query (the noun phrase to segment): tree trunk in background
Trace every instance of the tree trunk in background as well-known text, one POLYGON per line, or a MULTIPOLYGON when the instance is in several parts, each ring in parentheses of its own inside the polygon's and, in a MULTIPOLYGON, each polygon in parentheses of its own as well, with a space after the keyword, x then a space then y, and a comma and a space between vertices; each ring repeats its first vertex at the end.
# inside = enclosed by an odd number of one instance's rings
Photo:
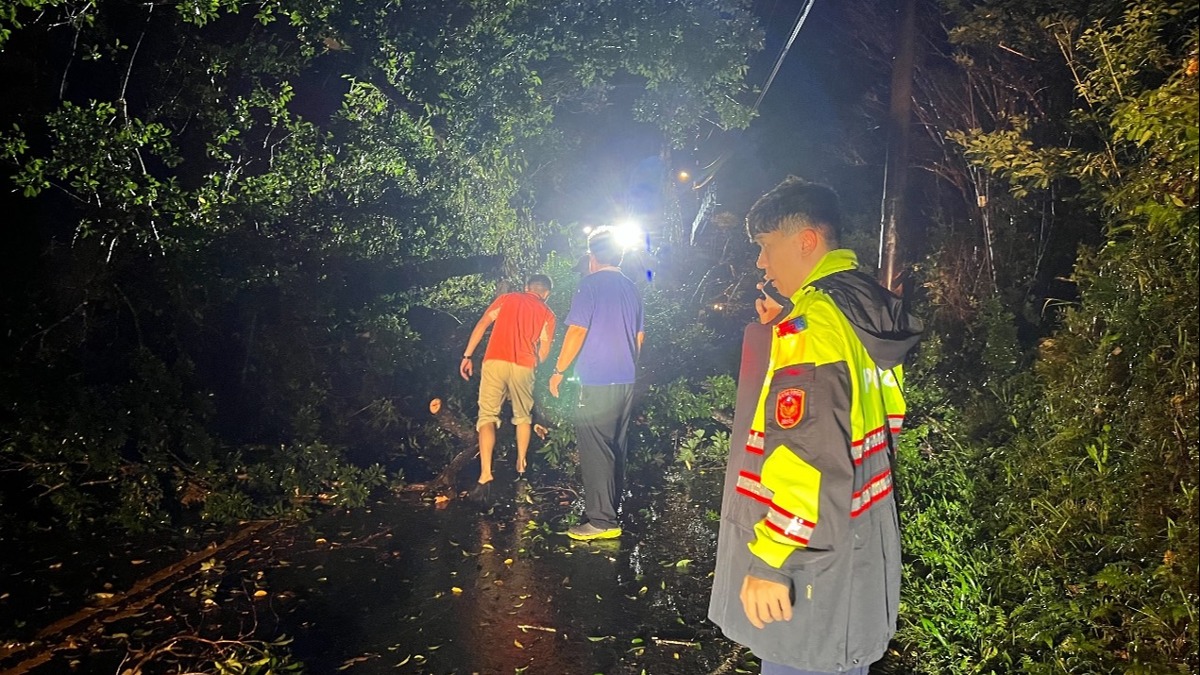
POLYGON ((882 203, 878 277, 881 284, 893 292, 902 293, 901 275, 903 267, 902 244, 905 226, 904 217, 905 195, 908 180, 909 140, 912 100, 915 45, 915 0, 899 0, 899 18, 896 53, 893 61, 884 182, 882 203))

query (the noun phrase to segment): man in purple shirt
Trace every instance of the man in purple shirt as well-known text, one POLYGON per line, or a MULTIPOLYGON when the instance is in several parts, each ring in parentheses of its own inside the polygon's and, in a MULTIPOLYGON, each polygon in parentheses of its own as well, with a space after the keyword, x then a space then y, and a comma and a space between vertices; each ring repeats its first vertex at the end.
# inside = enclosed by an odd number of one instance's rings
POLYGON ((552 395, 558 397, 564 371, 573 364, 581 385, 580 400, 575 423, 584 487, 586 521, 570 528, 566 534, 576 540, 611 539, 620 537, 621 531, 617 517, 623 488, 628 429, 631 413, 637 359, 644 337, 644 309, 636 287, 619 269, 624 252, 610 229, 600 228, 589 236, 589 274, 581 280, 566 319, 567 329, 549 386, 552 395))

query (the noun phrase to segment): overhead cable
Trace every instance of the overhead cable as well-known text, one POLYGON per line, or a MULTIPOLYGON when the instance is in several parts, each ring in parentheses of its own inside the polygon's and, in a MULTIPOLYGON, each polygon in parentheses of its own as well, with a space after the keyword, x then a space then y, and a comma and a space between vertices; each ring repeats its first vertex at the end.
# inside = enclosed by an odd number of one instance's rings
MULTIPOLYGON (((776 60, 773 68, 752 108, 752 114, 756 112, 764 99, 794 42, 803 26, 815 1, 816 0, 807 0, 797 18, 789 38, 776 60)), ((694 190, 702 189, 712 181, 718 171, 731 154, 733 150, 727 149, 705 168, 707 175, 692 186, 694 190)))
POLYGON ((752 109, 756 112, 779 71, 786 56, 805 22, 815 0, 808 0, 802 9, 791 34, 786 44, 776 60, 774 67, 752 109))

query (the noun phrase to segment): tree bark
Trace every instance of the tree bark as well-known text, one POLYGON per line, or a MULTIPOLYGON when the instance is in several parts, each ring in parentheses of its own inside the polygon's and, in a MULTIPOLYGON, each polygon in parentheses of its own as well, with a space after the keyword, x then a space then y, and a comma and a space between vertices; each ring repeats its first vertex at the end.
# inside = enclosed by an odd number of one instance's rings
POLYGON ((453 492, 458 472, 478 456, 478 444, 476 432, 462 417, 443 406, 440 399, 434 399, 430 404, 430 412, 435 418, 440 426, 465 446, 443 469, 433 480, 423 483, 412 484, 405 487, 405 491, 436 492, 453 492))
POLYGON ((499 275, 504 260, 501 254, 430 260, 408 265, 385 267, 367 264, 353 260, 333 260, 322 264, 331 271, 330 278, 343 285, 342 291, 349 299, 356 298, 363 300, 372 299, 381 295, 421 287, 434 285, 447 279, 475 274, 490 275, 499 275))
POLYGON ((890 106, 888 121, 888 147, 886 156, 880 232, 879 282, 893 292, 902 293, 902 276, 903 264, 902 248, 906 227, 904 220, 905 195, 908 179, 910 122, 912 113, 913 74, 915 58, 915 24, 916 0, 900 0, 897 48, 892 70, 890 106))

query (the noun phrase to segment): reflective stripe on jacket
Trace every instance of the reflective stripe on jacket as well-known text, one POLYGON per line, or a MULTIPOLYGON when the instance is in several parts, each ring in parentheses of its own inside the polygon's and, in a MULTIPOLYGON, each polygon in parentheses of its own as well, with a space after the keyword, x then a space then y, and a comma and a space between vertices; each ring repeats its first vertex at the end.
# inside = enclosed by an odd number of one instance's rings
POLYGON ((734 443, 727 471, 710 618, 732 639, 751 648, 761 658, 803 669, 837 673, 879 660, 894 632, 899 598, 899 533, 888 448, 903 422, 902 359, 919 337, 920 323, 903 312, 897 299, 858 271, 853 252, 837 249, 824 257, 777 324, 747 326, 732 439, 746 439, 744 449, 734 443), (793 620, 755 629, 746 619, 739 597, 742 581, 747 574, 788 584, 793 590, 793 620))

